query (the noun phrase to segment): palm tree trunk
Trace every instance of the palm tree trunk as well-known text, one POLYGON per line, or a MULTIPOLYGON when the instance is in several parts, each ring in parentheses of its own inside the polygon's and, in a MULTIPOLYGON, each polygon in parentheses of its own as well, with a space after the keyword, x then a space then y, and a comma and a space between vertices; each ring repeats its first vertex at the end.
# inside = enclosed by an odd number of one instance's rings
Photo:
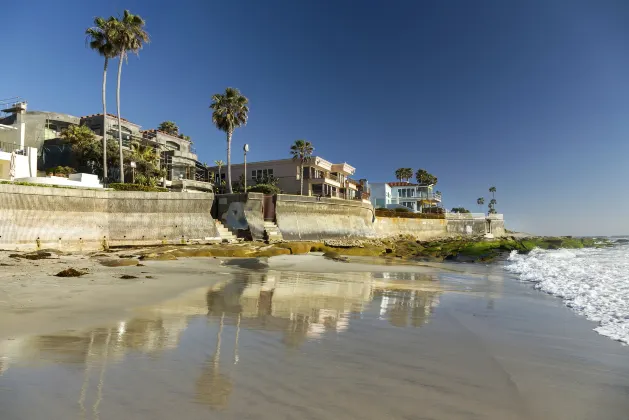
POLYGON ((221 166, 219 166, 218 169, 218 191, 220 194, 221 190, 222 179, 221 172, 221 166))
POLYGON ((120 182, 124 184, 124 168, 123 161, 122 138, 121 116, 120 109, 120 91, 121 73, 124 54, 121 54, 119 58, 118 74, 117 81, 117 111, 118 131, 118 135, 120 159, 119 168, 120 166, 120 182))
POLYGON ((232 182, 231 171, 231 146, 232 136, 233 132, 231 130, 227 132, 227 176, 228 190, 231 195, 233 192, 232 182))
POLYGON ((304 174, 303 167, 303 160, 300 165, 300 195, 303 195, 303 176, 304 178, 303 172, 304 174))
POLYGON ((108 57, 105 57, 103 76, 102 93, 103 115, 103 123, 102 127, 103 141, 103 184, 107 186, 107 136, 106 123, 107 119, 106 106, 106 85, 107 75, 108 61, 108 57))

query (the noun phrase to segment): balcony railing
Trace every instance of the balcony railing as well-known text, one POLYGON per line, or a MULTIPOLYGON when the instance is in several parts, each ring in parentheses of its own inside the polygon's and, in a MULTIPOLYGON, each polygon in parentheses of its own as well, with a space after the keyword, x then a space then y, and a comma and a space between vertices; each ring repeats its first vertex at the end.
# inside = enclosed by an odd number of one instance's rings
POLYGON ((9 142, 0 142, 0 151, 11 153, 12 152, 21 149, 20 145, 15 143, 9 142))

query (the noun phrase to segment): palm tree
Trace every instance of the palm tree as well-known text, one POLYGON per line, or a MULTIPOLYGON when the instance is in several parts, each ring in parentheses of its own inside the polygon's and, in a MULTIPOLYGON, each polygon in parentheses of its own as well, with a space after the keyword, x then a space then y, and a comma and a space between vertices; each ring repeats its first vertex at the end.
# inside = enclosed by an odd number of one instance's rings
POLYGON ((120 114, 120 88, 122 65, 123 61, 127 58, 129 51, 137 55, 144 44, 150 42, 149 34, 144 30, 145 21, 138 15, 131 14, 129 10, 125 10, 122 17, 115 26, 117 28, 113 42, 119 57, 117 84, 117 109, 118 137, 120 152, 120 182, 124 184, 124 171, 122 141, 121 112, 120 114))
POLYGON ((481 197, 477 199, 477 203, 479 206, 482 212, 482 204, 483 206, 485 201, 483 197, 481 197))
POLYGON ((495 198, 496 187, 494 186, 493 186, 489 188, 489 192, 492 193, 492 198, 495 198))
POLYGON ((403 176, 404 168, 398 168, 397 170, 396 168, 395 175, 396 179, 397 179, 401 182, 403 176))
POLYGON ((179 136, 179 128, 175 122, 171 121, 165 121, 161 123, 160 124, 156 130, 161 131, 174 136, 179 136))
POLYGON ((215 160, 214 162, 215 164, 218 168, 218 177, 219 181, 218 182, 220 188, 222 181, 221 173, 221 170, 225 163, 221 160, 215 160))
POLYGON ((97 52, 100 55, 104 57, 103 79, 102 88, 103 122, 102 128, 103 140, 103 182, 107 183, 107 132, 106 123, 107 119, 106 104, 106 90, 107 72, 109 60, 117 56, 117 52, 112 41, 115 34, 117 20, 115 17, 111 17, 107 20, 97 16, 94 20, 94 26, 89 28, 85 31, 90 48, 97 52))
POLYGON ((290 153, 295 161, 299 161, 300 165, 300 195, 303 195, 303 167, 304 163, 310 160, 314 151, 314 147, 309 141, 305 140, 296 140, 290 148, 290 153))
POLYGON ((231 146, 232 136, 235 129, 241 126, 246 125, 249 111, 247 98, 241 94, 239 90, 235 88, 227 87, 224 94, 214 94, 212 97, 212 103, 209 107, 213 110, 212 117, 212 121, 217 128, 227 134, 227 180, 229 193, 233 193, 231 174, 231 146))
POLYGON ((412 168, 402 168, 402 178, 405 179, 406 179, 407 183, 413 176, 413 172, 412 168))

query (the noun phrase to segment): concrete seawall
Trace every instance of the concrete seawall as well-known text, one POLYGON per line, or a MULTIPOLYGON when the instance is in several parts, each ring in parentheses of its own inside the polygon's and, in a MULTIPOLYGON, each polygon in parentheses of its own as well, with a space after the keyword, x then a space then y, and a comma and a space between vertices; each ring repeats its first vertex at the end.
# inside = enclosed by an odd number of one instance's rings
POLYGON ((221 222, 235 234, 240 230, 245 230, 249 229, 253 240, 264 240, 263 199, 264 195, 260 193, 250 193, 223 194, 217 195, 212 212, 213 217, 221 222))
POLYGON ((377 217, 374 225, 375 231, 378 237, 383 238, 392 237, 402 235, 410 235, 419 240, 430 240, 450 236, 447 229, 448 220, 442 219, 399 218, 389 217, 377 217))
POLYGON ((32 250, 40 248, 53 248, 67 250, 86 250, 101 249, 105 246, 130 245, 148 245, 166 243, 178 243, 219 237, 211 213, 214 194, 156 193, 85 190, 0 184, 0 249, 17 249, 32 250))
POLYGON ((304 196, 284 195, 279 194, 276 201, 276 218, 277 224, 285 240, 313 240, 363 238, 371 238, 377 236, 374 227, 374 212, 371 204, 360 201, 321 198, 304 196))

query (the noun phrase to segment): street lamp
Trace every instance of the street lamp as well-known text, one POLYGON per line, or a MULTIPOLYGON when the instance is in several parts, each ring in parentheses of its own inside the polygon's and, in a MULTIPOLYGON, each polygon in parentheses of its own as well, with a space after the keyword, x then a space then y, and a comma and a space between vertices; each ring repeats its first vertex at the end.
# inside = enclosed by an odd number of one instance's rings
POLYGON ((248 144, 244 144, 243 148, 244 154, 244 192, 248 191, 247 190, 247 166, 246 168, 247 163, 247 159, 246 157, 249 150, 249 146, 248 144))
POLYGON ((136 162, 132 161, 131 163, 130 161, 130 166, 132 169, 132 182, 134 185, 135 181, 135 174, 136 162))

